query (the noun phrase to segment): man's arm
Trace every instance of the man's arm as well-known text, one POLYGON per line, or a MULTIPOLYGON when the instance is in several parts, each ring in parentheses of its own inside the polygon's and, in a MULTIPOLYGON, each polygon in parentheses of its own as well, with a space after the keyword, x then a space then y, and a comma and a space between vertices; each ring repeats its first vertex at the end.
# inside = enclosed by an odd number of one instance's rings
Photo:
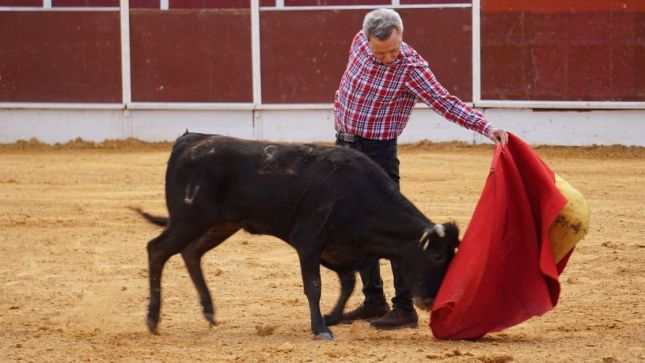
POLYGON ((494 142, 502 146, 506 145, 508 141, 508 135, 506 131, 498 128, 488 121, 485 118, 481 113, 471 108, 458 98, 450 94, 436 79, 428 66, 423 67, 414 67, 406 84, 409 91, 435 111, 443 116, 447 119, 458 124, 463 127, 473 130, 489 138, 494 142))

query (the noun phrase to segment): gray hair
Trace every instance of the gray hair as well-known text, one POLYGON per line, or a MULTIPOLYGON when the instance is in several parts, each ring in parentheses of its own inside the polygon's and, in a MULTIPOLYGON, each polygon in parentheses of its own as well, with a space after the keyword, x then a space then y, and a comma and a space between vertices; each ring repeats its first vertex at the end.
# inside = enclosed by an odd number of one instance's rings
POLYGON ((387 40, 391 35, 394 28, 400 33, 403 34, 403 25, 402 20, 398 13, 391 9, 377 9, 368 13, 365 17, 363 23, 363 32, 368 41, 372 35, 380 40, 387 40))

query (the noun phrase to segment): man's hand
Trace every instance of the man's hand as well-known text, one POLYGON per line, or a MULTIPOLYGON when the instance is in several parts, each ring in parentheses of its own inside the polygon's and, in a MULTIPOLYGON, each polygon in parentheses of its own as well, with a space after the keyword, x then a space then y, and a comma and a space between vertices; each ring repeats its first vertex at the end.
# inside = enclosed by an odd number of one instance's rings
POLYGON ((508 143, 508 134, 506 130, 500 129, 494 126, 492 126, 487 135, 494 143, 503 147, 508 143))

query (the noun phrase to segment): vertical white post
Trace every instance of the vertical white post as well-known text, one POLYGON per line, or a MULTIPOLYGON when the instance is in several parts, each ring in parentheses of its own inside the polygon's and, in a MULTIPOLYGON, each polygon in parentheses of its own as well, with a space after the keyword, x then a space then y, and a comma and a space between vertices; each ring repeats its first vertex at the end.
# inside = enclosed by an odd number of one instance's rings
POLYGON ((161 0, 160 3, 160 10, 168 10, 169 8, 169 0, 161 0))
POLYGON ((284 0, 276 0, 275 6, 277 7, 275 8, 284 8, 284 0))
POLYGON ((481 102, 481 12, 480 8, 481 0, 473 0, 472 3, 472 93, 473 99, 472 101, 474 106, 481 102))
POLYGON ((392 0, 392 7, 398 7, 400 4, 400 0, 392 0))
POLYGON ((120 21, 121 43, 121 64, 122 86, 122 103, 126 109, 131 102, 131 84, 130 51, 130 36, 129 13, 129 0, 120 0, 120 21))
POLYGON ((43 8, 49 9, 52 8, 52 0, 43 0, 43 8))
POLYGON ((260 19, 259 0, 251 0, 251 23, 252 69, 253 97, 253 102, 256 106, 262 104, 261 93, 261 65, 260 42, 260 19))

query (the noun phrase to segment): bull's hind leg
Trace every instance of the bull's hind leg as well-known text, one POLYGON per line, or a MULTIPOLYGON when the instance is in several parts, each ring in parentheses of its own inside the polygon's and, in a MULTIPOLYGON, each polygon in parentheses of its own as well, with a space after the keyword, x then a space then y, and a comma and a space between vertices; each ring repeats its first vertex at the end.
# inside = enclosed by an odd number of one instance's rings
POLYGON ((149 330, 156 335, 160 315, 161 297, 161 277, 164 266, 170 257, 180 252, 186 245, 200 236, 204 231, 197 228, 187 228, 185 229, 175 228, 171 227, 167 229, 159 236, 149 242, 147 246, 149 265, 150 300, 148 310, 147 323, 149 330))
POLYGON ((339 277, 341 286, 341 290, 339 298, 335 306, 329 314, 324 316, 325 322, 327 326, 331 326, 342 322, 342 317, 344 309, 349 298, 353 292, 355 285, 356 280, 354 271, 343 271, 337 273, 339 277))
POLYGON ((203 276, 203 272, 201 266, 201 258, 205 253, 218 245, 237 231, 239 230, 239 226, 231 224, 222 224, 210 229, 204 236, 185 247, 181 252, 182 257, 194 284, 199 294, 204 316, 211 325, 216 325, 214 310, 210 293, 203 276))

